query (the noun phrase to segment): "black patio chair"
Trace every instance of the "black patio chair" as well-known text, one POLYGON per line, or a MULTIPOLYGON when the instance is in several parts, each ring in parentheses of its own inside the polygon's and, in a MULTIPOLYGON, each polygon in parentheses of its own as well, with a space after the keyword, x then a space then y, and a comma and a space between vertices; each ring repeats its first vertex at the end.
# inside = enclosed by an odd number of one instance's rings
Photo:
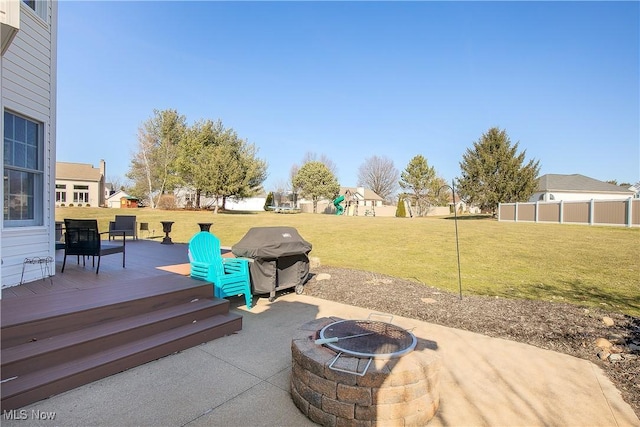
POLYGON ((138 239, 136 227, 136 215, 116 215, 115 220, 110 222, 109 227, 109 240, 117 236, 123 236, 122 232, 124 231, 126 236, 131 236, 134 240, 138 239))
POLYGON ((65 267, 67 255, 77 255, 79 264, 79 257, 82 256, 84 265, 86 256, 93 256, 93 266, 95 266, 95 257, 98 256, 98 262, 96 270, 97 275, 100 267, 100 260, 102 256, 119 253, 122 253, 122 260, 123 268, 125 268, 125 241, 124 230, 122 233, 122 244, 112 244, 101 240, 101 234, 109 234, 109 232, 100 233, 98 230, 97 220, 83 219, 65 219, 65 234, 64 249, 65 251, 61 273, 63 273, 65 267))

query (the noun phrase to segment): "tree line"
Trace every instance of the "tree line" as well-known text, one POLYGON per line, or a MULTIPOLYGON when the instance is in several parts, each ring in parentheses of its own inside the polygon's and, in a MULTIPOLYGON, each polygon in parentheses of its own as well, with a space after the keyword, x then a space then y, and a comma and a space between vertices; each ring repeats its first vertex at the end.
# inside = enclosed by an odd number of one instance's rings
POLYGON ((164 194, 172 194, 177 187, 189 187, 195 191, 195 207, 200 209, 200 198, 205 195, 216 199, 215 210, 220 205, 224 208, 227 200, 231 198, 241 199, 254 196, 262 190, 262 185, 267 175, 267 162, 257 157, 258 150, 254 145, 239 137, 232 128, 225 128, 221 121, 199 120, 189 127, 186 122, 186 117, 173 110, 154 110, 153 116, 144 122, 139 128, 137 149, 133 156, 127 176, 133 184, 130 190, 133 195, 145 201, 153 208, 157 207, 164 194))
MULTIPOLYGON (((494 126, 481 136, 464 154, 460 164, 461 176, 455 180, 456 196, 466 203, 478 206, 481 210, 495 213, 499 203, 526 201, 536 190, 540 165, 538 160, 525 161, 526 151, 518 152, 519 143, 513 144, 505 131, 494 126)), ((389 158, 374 156, 364 160, 358 171, 358 186, 363 186, 370 189, 388 202, 392 202, 396 194, 400 199, 409 201, 416 216, 426 216, 430 207, 447 205, 452 196, 448 185, 423 155, 416 155, 409 162, 405 169, 400 173, 389 158)), ((332 198, 337 195, 339 188, 332 165, 322 159, 318 160, 312 157, 311 161, 306 161, 300 169, 296 164, 292 169, 292 189, 313 200, 313 211, 316 212, 317 201, 324 198, 332 198)))
MULTIPOLYGON (((176 188, 187 187, 195 192, 195 208, 200 208, 201 195, 216 199, 214 209, 225 206, 227 200, 249 198, 263 191, 262 185, 267 177, 267 162, 259 158, 257 146, 239 137, 235 130, 225 127, 220 120, 200 120, 188 126, 185 117, 174 110, 154 110, 152 117, 142 123, 138 130, 137 144, 127 175, 133 185, 127 190, 153 208, 157 207, 164 195, 172 194, 176 188)), ((526 151, 518 152, 519 143, 512 144, 505 130, 493 127, 481 136, 464 154, 460 163, 461 175, 456 181, 457 196, 466 203, 477 205, 483 210, 496 211, 499 202, 525 201, 535 192, 540 168, 539 161, 525 159, 526 151)), ((366 158, 358 170, 358 186, 369 188, 389 203, 393 203, 396 196, 409 201, 416 216, 426 215, 430 207, 447 205, 451 197, 448 185, 423 155, 415 155, 400 173, 389 158, 377 156, 366 158)), ((336 198, 340 189, 335 165, 328 157, 307 153, 301 165, 292 165, 288 184, 279 184, 296 195, 312 200, 315 213, 318 200, 336 198)))

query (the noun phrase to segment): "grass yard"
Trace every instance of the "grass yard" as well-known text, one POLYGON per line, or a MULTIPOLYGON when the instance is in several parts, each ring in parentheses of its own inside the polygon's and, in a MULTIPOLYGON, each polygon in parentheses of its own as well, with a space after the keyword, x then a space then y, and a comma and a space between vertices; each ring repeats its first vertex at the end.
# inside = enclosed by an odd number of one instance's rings
MULTIPOLYGON (((463 293, 564 302, 604 308, 640 317, 640 228, 498 222, 494 220, 462 217, 458 222, 463 293)), ((236 213, 215 214, 204 211, 169 211, 142 209, 56 208, 56 220, 67 218, 97 218, 101 232, 108 230, 108 223, 117 214, 136 214, 138 222, 147 222, 156 239, 163 237, 161 221, 174 221, 171 236, 174 242, 185 243, 199 230, 197 222, 214 222, 211 231, 219 237, 223 246, 231 246, 242 238, 249 228, 260 226, 294 226, 306 240, 313 244, 312 256, 319 257, 323 265, 364 270, 410 279, 458 293, 458 278, 454 219, 436 218, 352 217, 316 214, 236 213)))

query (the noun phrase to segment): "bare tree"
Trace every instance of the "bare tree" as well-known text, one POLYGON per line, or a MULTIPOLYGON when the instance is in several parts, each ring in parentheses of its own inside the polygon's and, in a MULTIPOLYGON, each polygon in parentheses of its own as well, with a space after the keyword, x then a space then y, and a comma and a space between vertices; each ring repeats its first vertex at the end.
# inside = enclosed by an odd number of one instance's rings
POLYGON ((391 159, 384 157, 373 156, 369 158, 365 159, 364 163, 359 167, 358 174, 358 185, 367 187, 387 201, 392 201, 398 187, 399 173, 391 159))
POLYGON ((133 153, 129 171, 126 176, 133 181, 132 191, 139 197, 148 201, 151 207, 155 208, 161 196, 167 191, 172 191, 178 179, 175 169, 175 165, 178 152, 178 142, 183 138, 186 127, 186 118, 175 110, 154 110, 154 115, 140 126, 138 132, 138 143, 137 152, 133 153))
POLYGON ((324 154, 319 155, 313 152, 307 152, 304 156, 302 162, 303 167, 306 163, 315 162, 319 162, 325 165, 334 176, 337 176, 338 169, 336 164, 329 157, 324 154))
POLYGON ((125 189, 128 184, 128 180, 127 180, 121 176, 113 175, 111 175, 107 177, 107 182, 111 184, 114 191, 123 190, 125 189))

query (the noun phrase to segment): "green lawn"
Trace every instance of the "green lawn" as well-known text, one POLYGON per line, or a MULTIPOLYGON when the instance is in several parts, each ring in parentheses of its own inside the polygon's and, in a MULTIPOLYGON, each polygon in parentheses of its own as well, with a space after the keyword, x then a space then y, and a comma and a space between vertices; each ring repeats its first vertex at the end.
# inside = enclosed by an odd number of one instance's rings
MULTIPOLYGON (((463 293, 566 302, 604 308, 640 317, 640 228, 498 222, 491 219, 477 219, 462 217, 458 222, 463 293)), ((313 246, 312 256, 319 257, 322 265, 360 269, 406 278, 458 293, 458 279, 454 219, 436 218, 351 217, 316 214, 236 213, 214 214, 207 211, 167 211, 146 209, 57 208, 55 218, 98 218, 101 230, 108 230, 108 222, 117 214, 136 214, 139 222, 147 222, 158 239, 163 235, 160 220, 175 221, 171 235, 174 242, 187 242, 198 230, 197 222, 214 222, 211 231, 218 236, 223 246, 231 246, 242 238, 249 228, 257 226, 294 226, 313 246)))

